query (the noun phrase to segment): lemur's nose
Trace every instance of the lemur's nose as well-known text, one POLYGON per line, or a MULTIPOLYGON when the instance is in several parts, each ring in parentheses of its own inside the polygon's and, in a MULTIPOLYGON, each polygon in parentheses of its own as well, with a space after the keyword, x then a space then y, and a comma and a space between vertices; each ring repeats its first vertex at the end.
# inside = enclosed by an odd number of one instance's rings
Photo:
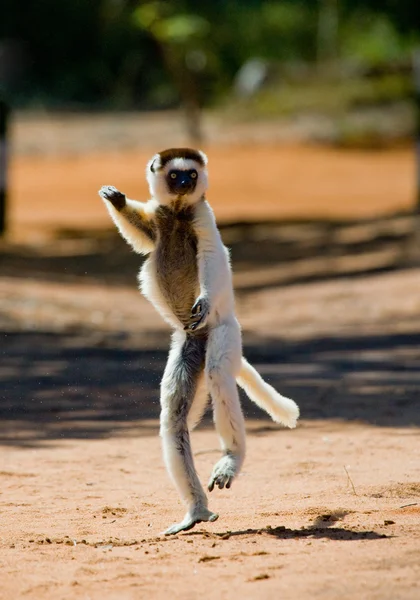
POLYGON ((186 192, 192 188, 193 181, 190 177, 190 176, 186 174, 179 178, 179 179, 177 183, 177 189, 181 191, 186 192))

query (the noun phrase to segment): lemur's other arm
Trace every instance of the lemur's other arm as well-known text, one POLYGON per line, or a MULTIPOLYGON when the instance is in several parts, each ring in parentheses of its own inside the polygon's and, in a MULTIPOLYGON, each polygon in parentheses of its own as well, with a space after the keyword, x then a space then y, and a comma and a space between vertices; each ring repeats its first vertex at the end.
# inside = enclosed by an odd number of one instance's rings
POLYGON ((149 254, 154 248, 156 237, 155 225, 153 217, 153 209, 149 203, 143 203, 129 199, 121 192, 112 186, 104 186, 99 190, 99 194, 104 201, 113 220, 122 236, 133 248, 137 252, 141 254, 149 254))
POLYGON ((218 230, 213 212, 207 202, 203 201, 197 208, 196 225, 198 237, 197 258, 200 289, 199 296, 191 310, 191 321, 185 329, 196 329, 205 325, 210 320, 215 322, 222 320, 233 308, 234 301, 233 297, 232 278, 228 251, 223 244, 218 230))

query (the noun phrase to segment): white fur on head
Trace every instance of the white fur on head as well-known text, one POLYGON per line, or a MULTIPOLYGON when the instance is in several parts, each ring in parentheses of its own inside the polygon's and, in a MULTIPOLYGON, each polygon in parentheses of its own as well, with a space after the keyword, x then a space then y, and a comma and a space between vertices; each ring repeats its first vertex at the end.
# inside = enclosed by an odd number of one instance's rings
POLYGON ((154 155, 147 165, 146 176, 149 186, 151 196, 161 204, 167 205, 175 200, 178 196, 169 191, 166 181, 166 176, 171 169, 186 170, 196 169, 198 175, 195 189, 193 193, 185 195, 185 199, 188 203, 192 204, 200 200, 205 193, 208 187, 207 156, 201 151, 197 151, 204 163, 204 166, 192 158, 186 158, 182 156, 172 158, 162 167, 161 157, 160 152, 154 155))

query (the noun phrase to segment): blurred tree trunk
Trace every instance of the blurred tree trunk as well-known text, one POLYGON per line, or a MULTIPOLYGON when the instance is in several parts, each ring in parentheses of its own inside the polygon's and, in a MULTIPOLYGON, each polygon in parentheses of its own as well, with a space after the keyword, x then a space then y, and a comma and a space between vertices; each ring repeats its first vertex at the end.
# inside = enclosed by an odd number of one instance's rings
POLYGON ((160 46, 164 62, 170 75, 179 94, 184 116, 187 134, 189 139, 193 145, 199 146, 203 142, 202 127, 202 113, 199 98, 198 87, 194 76, 188 68, 182 56, 177 55, 173 48, 169 47, 164 43, 160 42, 160 46))
POLYGON ((415 114, 415 140, 416 162, 416 188, 415 209, 418 214, 420 214, 420 46, 413 51, 412 59, 413 79, 414 102, 415 114))
POLYGON ((184 115, 188 138, 195 145, 200 145, 202 141, 201 110, 197 78, 187 64, 187 55, 189 50, 199 47, 210 31, 210 25, 204 18, 188 13, 184 14, 175 12, 174 6, 169 3, 157 0, 140 4, 133 14, 134 20, 138 27, 152 36, 160 51, 165 66, 169 76, 172 80, 179 96, 184 115))
POLYGON ((415 115, 414 148, 416 159, 416 175, 415 190, 413 223, 411 240, 409 244, 409 264, 415 264, 417 267, 420 263, 420 46, 413 50, 412 57, 413 83, 413 90, 415 115))
POLYGON ((338 57, 338 26, 339 22, 338 9, 338 0, 319 0, 318 28, 317 43, 317 58, 318 64, 322 69, 333 70, 336 65, 338 57))
POLYGON ((7 195, 8 191, 7 186, 8 133, 9 117, 10 112, 8 104, 0 97, 0 236, 6 232, 7 200, 7 195))

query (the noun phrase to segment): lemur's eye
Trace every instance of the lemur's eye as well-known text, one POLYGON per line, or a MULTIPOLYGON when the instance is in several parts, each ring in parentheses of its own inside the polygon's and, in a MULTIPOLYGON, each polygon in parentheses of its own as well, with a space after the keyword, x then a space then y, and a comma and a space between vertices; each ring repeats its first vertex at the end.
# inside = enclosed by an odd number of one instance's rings
POLYGON ((177 178, 177 174, 174 172, 173 171, 170 175, 170 176, 172 179, 176 179, 177 178))
POLYGON ((197 177, 197 173, 196 171, 192 171, 190 175, 190 176, 192 179, 196 179, 197 177))

